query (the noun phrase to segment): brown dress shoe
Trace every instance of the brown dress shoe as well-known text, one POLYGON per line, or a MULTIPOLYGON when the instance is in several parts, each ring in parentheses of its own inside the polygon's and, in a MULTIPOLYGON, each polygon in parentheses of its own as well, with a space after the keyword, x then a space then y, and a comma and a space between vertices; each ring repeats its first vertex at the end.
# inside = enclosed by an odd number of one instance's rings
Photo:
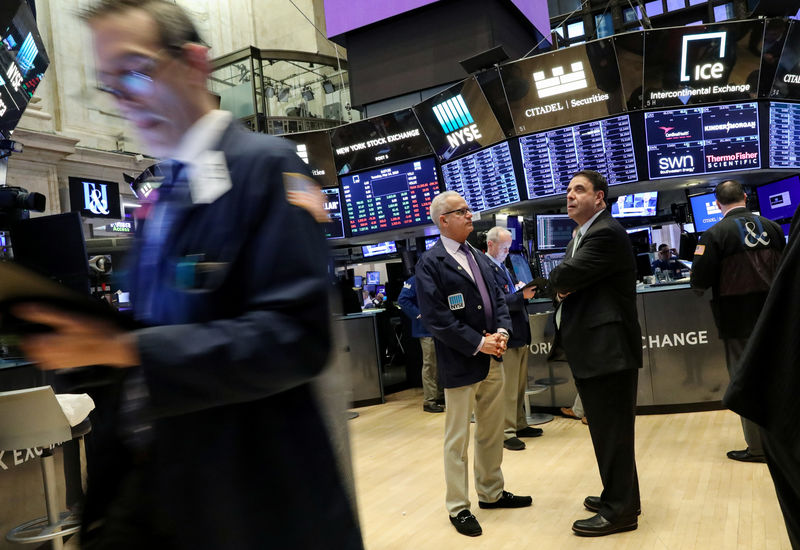
POLYGON ((576 419, 580 419, 582 417, 577 416, 574 412, 572 408, 565 407, 561 407, 560 410, 562 414, 563 415, 572 418, 576 419))

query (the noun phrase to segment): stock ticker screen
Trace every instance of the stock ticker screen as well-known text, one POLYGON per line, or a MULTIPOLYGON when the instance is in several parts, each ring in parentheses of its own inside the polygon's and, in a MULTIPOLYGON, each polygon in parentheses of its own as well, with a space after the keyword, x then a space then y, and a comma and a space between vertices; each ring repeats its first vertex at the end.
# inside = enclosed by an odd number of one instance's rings
POLYGON ((669 178, 696 174, 753 169, 760 168, 760 153, 757 103, 741 103, 728 105, 678 109, 645 113, 645 129, 650 179, 669 178))
POLYGON ((561 250, 565 249, 572 238, 572 231, 578 225, 566 214, 541 214, 536 216, 537 246, 537 250, 561 250))
POLYGON ((442 165, 443 177, 446 189, 455 191, 462 195, 471 209, 476 212, 499 207, 519 201, 520 197, 508 142, 504 142, 466 156, 458 160, 442 165))
POLYGON ((429 223, 429 206, 433 199, 439 192, 439 186, 434 158, 424 158, 418 160, 341 177, 342 193, 350 229, 353 236, 401 228, 429 223))
POLYGON ((628 116, 620 116, 520 137, 519 141, 529 199, 565 193, 572 175, 581 169, 593 169, 605 175, 611 185, 638 181, 632 135, 628 116))
POLYGON ((774 168, 800 168, 800 104, 771 102, 769 113, 769 167, 774 168))

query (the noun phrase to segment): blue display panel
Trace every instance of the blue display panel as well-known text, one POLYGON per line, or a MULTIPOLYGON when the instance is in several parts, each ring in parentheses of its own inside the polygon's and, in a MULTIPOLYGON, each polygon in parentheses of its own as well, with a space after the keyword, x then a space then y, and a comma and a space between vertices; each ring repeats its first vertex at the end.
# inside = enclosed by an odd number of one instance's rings
POLYGON ((395 241, 387 241, 385 242, 379 243, 372 245, 368 245, 362 246, 362 254, 364 258, 394 253, 397 251, 395 241))
POLYGON ((342 177, 341 186, 350 229, 352 236, 430 223, 429 212, 430 204, 439 191, 435 162, 431 157, 342 177))
POLYGON ((620 116, 530 135, 519 138, 527 190, 529 199, 565 193, 570 180, 575 172, 584 169, 595 170, 603 174, 611 185, 638 181, 637 171, 629 117, 620 116))
POLYGON ((466 156, 458 160, 442 165, 443 177, 446 189, 456 191, 464 198, 471 209, 476 212, 499 207, 519 201, 520 198, 508 142, 504 142, 478 152, 466 156))
POLYGON ((433 247, 439 239, 439 236, 433 236, 431 237, 426 237, 424 241, 426 251, 433 247))
POLYGON ((537 240, 537 250, 550 250, 565 249, 572 238, 572 231, 578 225, 567 214, 544 214, 536 216, 537 240))
POLYGON ((792 218, 800 202, 800 177, 795 176, 764 185, 757 188, 757 193, 759 201, 759 206, 761 215, 772 220, 779 220, 792 218))
POLYGON ((326 238, 331 239, 339 239, 345 237, 341 208, 340 196, 338 188, 325 188, 321 190, 325 196, 324 208, 330 219, 330 221, 323 224, 326 238))
POLYGON ((650 180, 656 179, 726 171, 760 169, 760 153, 757 103, 748 103, 648 112, 644 114, 650 180))
POLYGON ((620 196, 612 206, 612 215, 616 217, 631 217, 652 216, 656 216, 657 206, 658 192, 648 192, 625 195, 620 196))
POLYGON ((722 219, 723 215, 719 208, 717 207, 714 192, 690 196, 689 201, 690 206, 694 220, 695 232, 701 232, 705 231, 722 219))
POLYGON ((800 168, 800 104, 774 102, 770 103, 769 119, 769 167, 774 168, 800 168))

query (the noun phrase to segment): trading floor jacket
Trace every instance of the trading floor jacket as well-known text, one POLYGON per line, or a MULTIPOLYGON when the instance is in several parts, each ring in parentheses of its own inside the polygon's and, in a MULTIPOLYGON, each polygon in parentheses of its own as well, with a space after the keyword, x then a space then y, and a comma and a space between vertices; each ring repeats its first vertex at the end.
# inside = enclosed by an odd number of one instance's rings
POLYGON ((780 226, 774 222, 750 212, 745 208, 737 208, 728 212, 722 220, 703 233, 695 252, 692 268, 691 285, 698 289, 712 288, 712 309, 720 338, 747 338, 751 333, 762 308, 776 271, 785 245, 784 235, 780 226))

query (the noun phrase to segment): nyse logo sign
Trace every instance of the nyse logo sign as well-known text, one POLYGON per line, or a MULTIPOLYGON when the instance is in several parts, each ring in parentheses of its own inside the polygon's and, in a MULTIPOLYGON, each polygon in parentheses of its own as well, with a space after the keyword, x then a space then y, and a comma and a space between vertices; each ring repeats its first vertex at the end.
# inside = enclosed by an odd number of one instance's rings
POLYGON ((562 66, 552 68, 552 77, 547 78, 542 70, 533 74, 534 82, 537 92, 539 98, 545 98, 587 88, 588 84, 582 62, 575 62, 570 65, 571 72, 566 74, 562 66))
POLYGON ((12 62, 7 69, 6 74, 14 91, 19 91, 19 87, 21 86, 23 79, 22 75, 14 62, 12 62))
POLYGON ((722 62, 705 63, 694 66, 690 74, 687 65, 688 50, 691 42, 697 45, 702 42, 719 41, 719 45, 718 58, 724 59, 727 31, 722 31, 683 36, 681 57, 680 78, 681 82, 687 82, 691 80, 714 80, 723 77, 724 67, 722 62))
POLYGON ((474 141, 483 137, 480 131, 464 101, 460 94, 452 98, 433 107, 434 113, 443 130, 444 130, 450 147, 455 148, 468 142, 474 141))
POLYGON ((97 215, 108 215, 110 212, 108 203, 107 186, 106 184, 85 181, 83 182, 84 192, 84 208, 97 215))

